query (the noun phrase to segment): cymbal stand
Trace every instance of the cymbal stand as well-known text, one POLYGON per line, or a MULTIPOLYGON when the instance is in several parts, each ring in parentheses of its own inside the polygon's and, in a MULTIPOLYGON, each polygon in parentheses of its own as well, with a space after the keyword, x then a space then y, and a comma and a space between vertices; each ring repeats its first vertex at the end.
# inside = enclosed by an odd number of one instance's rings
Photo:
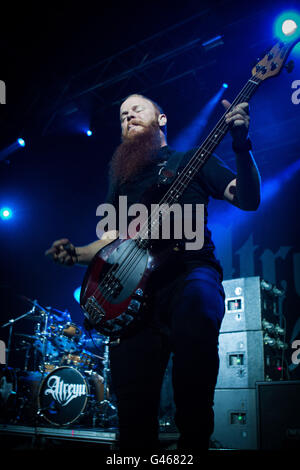
POLYGON ((32 346, 30 343, 28 346, 27 344, 25 355, 24 367, 24 371, 27 371, 28 370, 28 366, 30 354, 30 349, 31 351, 32 346))
POLYGON ((110 370, 109 353, 109 338, 104 339, 104 357, 103 366, 104 364, 103 373, 103 387, 104 385, 103 400, 99 404, 101 411, 100 418, 100 422, 104 427, 108 425, 111 418, 115 417, 117 413, 117 409, 108 399, 107 391, 108 389, 108 379, 110 370))
POLYGON ((47 332, 49 320, 50 312, 50 308, 52 307, 50 307, 46 309, 43 309, 43 314, 41 315, 45 318, 44 325, 44 330, 39 334, 42 338, 42 365, 41 369, 42 375, 43 377, 45 373, 45 366, 47 353, 48 347, 48 332, 47 332))
POLYGON ((9 363, 9 359, 11 348, 11 343, 13 331, 13 327, 16 322, 30 315, 35 313, 37 306, 33 305, 32 309, 24 314, 14 319, 10 319, 8 322, 3 325, 2 324, 2 328, 9 327, 9 332, 8 343, 6 351, 6 363, 7 367, 9 363))

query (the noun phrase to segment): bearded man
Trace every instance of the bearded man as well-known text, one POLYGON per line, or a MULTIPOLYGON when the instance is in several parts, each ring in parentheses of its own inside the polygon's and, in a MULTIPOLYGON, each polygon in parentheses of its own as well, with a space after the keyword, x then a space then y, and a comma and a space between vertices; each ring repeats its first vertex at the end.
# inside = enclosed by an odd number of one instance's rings
MULTIPOLYGON (((219 331, 224 314, 224 292, 222 284, 223 275, 222 268, 214 253, 214 246, 207 225, 207 205, 210 197, 225 200, 244 210, 257 210, 260 200, 260 177, 250 149, 248 136, 249 120, 248 103, 240 103, 226 115, 226 122, 230 127, 236 159, 236 174, 222 162, 214 153, 201 168, 178 202, 192 204, 199 203, 205 206, 204 244, 200 250, 187 251, 182 244, 177 244, 155 279, 153 293, 149 300, 147 313, 137 329, 131 331, 110 347, 110 361, 112 386, 117 398, 119 420, 120 450, 143 450, 154 451, 159 449, 158 430, 158 416, 162 383, 167 364, 172 352, 172 382, 176 409, 175 421, 180 434, 177 447, 182 451, 197 453, 208 448, 214 425, 213 400, 219 365, 218 346, 219 331)), ((122 141, 112 157, 110 168, 110 187, 107 202, 117 205, 119 196, 127 196, 129 205, 141 201, 146 191, 157 183, 159 168, 170 160, 179 162, 179 171, 186 166, 195 151, 180 153, 167 146, 166 129, 167 117, 159 106, 150 99, 138 94, 133 94, 126 98, 120 108, 122 141)), ((66 238, 55 241, 46 254, 61 264, 70 265, 78 264, 88 265, 103 244, 104 240, 99 240, 82 247, 75 247, 66 238)), ((230 107, 230 103, 224 99, 223 104, 226 109, 230 107)))

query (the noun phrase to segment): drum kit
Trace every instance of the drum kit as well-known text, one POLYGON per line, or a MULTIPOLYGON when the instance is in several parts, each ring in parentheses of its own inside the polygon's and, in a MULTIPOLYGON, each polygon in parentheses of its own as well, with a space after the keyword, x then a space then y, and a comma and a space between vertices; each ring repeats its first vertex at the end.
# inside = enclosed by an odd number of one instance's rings
POLYGON ((40 425, 44 424, 58 426, 67 426, 74 423, 80 426, 102 427, 107 428, 117 426, 117 411, 109 385, 109 339, 99 333, 91 334, 89 338, 83 333, 82 329, 72 322, 71 317, 68 311, 61 311, 52 307, 43 307, 35 300, 24 298, 31 306, 30 310, 17 318, 9 320, 2 328, 9 328, 9 333, 6 358, 6 365, 0 369, 0 422, 17 424, 40 425), (18 333, 13 331, 15 323, 25 319, 31 321, 34 325, 32 334, 18 333), (22 362, 21 367, 10 367, 11 355, 17 351, 21 352, 22 362))

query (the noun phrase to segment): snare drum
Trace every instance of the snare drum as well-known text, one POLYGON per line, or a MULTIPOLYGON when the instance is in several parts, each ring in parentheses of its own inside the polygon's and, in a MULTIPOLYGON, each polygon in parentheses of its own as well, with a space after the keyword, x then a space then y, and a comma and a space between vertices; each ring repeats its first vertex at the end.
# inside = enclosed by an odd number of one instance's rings
POLYGON ((80 366, 80 355, 72 354, 64 354, 62 357, 60 365, 63 366, 74 366, 75 368, 80 366))
MULTIPOLYGON (((59 366, 60 365, 56 362, 45 362, 44 365, 44 372, 47 374, 51 372, 59 366)), ((43 370, 42 367, 41 369, 43 370)))
POLYGON ((70 365, 75 367, 76 368, 80 368, 84 370, 90 369, 94 369, 96 365, 96 357, 91 353, 90 352, 83 349, 76 354, 64 354, 61 360, 61 365, 70 365))

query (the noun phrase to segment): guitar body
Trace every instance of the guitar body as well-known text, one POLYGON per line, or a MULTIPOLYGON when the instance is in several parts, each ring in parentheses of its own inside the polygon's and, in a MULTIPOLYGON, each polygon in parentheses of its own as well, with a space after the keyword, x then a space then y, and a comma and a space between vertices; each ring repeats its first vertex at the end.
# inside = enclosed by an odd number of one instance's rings
POLYGON ((122 240, 118 238, 102 247, 95 256, 89 266, 85 275, 81 289, 80 304, 90 324, 102 334, 114 338, 118 338, 137 322, 147 305, 147 300, 151 292, 151 279, 159 267, 170 254, 168 249, 154 254, 148 249, 138 246, 136 240, 132 239, 122 240))

